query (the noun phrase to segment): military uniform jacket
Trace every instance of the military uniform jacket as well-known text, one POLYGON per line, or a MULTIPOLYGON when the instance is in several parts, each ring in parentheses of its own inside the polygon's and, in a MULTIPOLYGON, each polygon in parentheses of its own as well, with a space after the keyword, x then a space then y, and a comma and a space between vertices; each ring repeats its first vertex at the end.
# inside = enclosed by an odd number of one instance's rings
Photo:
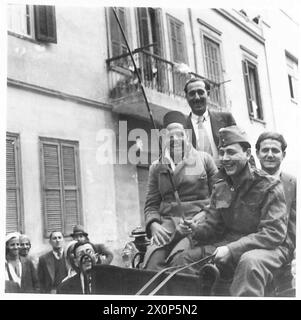
POLYGON ((230 250, 234 262, 237 262, 243 253, 255 249, 274 249, 284 243, 285 238, 287 231, 288 218, 283 188, 280 181, 262 171, 247 165, 242 172, 239 181, 236 185, 232 185, 229 178, 222 169, 217 175, 219 179, 214 186, 210 206, 206 215, 206 220, 199 224, 193 236, 198 242, 198 244, 212 244, 216 247, 226 245, 230 250))

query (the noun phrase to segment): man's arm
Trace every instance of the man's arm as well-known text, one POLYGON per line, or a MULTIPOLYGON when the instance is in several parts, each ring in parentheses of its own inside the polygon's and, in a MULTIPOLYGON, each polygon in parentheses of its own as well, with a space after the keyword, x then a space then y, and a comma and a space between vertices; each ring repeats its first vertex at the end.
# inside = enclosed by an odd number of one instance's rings
POLYGON ((113 255, 112 251, 111 251, 103 244, 97 244, 95 245, 96 249, 97 253, 98 253, 105 256, 105 260, 103 261, 102 259, 102 263, 105 264, 110 264, 113 259, 113 255))
POLYGON ((210 195, 213 189, 213 186, 217 180, 216 175, 216 174, 218 171, 217 167, 212 157, 208 153, 204 153, 204 160, 205 168, 208 179, 208 184, 210 193, 210 195))
POLYGON ((287 221, 286 204, 282 185, 280 182, 266 192, 267 194, 261 208, 261 219, 256 232, 243 237, 238 240, 227 245, 235 262, 238 261, 240 257, 244 252, 255 249, 266 249, 270 250, 274 249, 283 243, 287 230, 287 221))
POLYGON ((148 182, 146 199, 144 211, 145 217, 146 232, 149 238, 151 235, 150 227, 153 222, 157 222, 160 223, 161 219, 161 217, 159 213, 159 210, 160 204, 162 200, 158 185, 158 178, 155 168, 156 170, 156 164, 152 164, 150 168, 148 182))

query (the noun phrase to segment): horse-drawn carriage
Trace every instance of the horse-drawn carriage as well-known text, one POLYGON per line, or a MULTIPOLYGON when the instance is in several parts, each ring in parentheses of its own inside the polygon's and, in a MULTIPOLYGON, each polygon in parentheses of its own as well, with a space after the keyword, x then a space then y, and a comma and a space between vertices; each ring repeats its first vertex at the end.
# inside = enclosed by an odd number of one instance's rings
MULTIPOLYGON (((142 269, 141 267, 146 249, 149 242, 144 231, 139 228, 133 230, 132 235, 135 239, 131 244, 136 248, 136 252, 132 257, 130 267, 120 267, 108 265, 95 265, 92 271, 93 287, 92 293, 96 294, 111 295, 158 295, 181 296, 230 296, 229 289, 232 280, 225 270, 220 270, 214 263, 214 257, 210 256, 200 261, 200 270, 198 275, 191 275, 182 273, 188 266, 183 266, 167 268, 159 272, 142 269)), ((266 289, 266 296, 273 297, 295 297, 295 289, 290 264, 280 269, 274 275, 273 281, 266 289)))

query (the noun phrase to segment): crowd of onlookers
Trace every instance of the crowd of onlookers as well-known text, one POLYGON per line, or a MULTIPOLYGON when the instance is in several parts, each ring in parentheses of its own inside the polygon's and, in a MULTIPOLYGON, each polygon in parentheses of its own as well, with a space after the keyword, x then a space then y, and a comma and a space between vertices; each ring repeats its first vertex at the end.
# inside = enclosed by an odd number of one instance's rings
POLYGON ((92 244, 82 226, 76 224, 70 236, 74 239, 65 245, 64 237, 61 231, 52 231, 49 237, 50 251, 40 256, 37 262, 30 254, 31 242, 27 235, 16 232, 7 234, 6 239, 5 281, 5 292, 16 293, 59 293, 58 288, 63 287, 63 283, 68 283, 68 280, 81 271, 85 269, 85 264, 89 263, 82 259, 83 255, 93 258, 93 264, 110 264, 113 259, 113 254, 104 244, 92 244))

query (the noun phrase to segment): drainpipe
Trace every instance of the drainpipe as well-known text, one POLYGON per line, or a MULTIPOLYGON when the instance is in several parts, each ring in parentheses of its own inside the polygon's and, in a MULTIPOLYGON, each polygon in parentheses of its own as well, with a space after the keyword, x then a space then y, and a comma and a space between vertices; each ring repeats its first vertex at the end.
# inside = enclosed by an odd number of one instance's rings
POLYGON ((195 39, 194 34, 192 18, 191 8, 188 8, 188 12, 190 25, 192 41, 193 51, 194 59, 194 63, 195 73, 198 73, 197 64, 196 47, 195 39))

